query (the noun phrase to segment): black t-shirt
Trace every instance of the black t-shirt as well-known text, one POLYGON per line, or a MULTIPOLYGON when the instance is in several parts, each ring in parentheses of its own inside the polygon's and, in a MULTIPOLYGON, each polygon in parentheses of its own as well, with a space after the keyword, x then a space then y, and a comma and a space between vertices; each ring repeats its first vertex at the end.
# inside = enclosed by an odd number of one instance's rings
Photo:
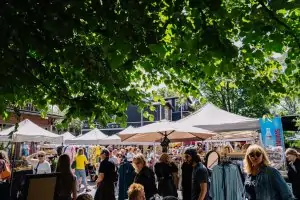
POLYGON ((136 183, 140 184, 144 186, 145 195, 147 200, 151 198, 156 194, 157 194, 157 190, 155 180, 155 175, 153 171, 149 168, 148 167, 144 167, 136 176, 134 180, 134 183, 136 183))
POLYGON ((169 164, 163 163, 156 163, 154 167, 155 169, 155 174, 156 174, 158 178, 166 178, 164 179, 170 178, 171 180, 173 172, 174 173, 177 173, 178 171, 178 170, 177 166, 173 163, 169 164))
POLYGON ((256 200, 256 195, 255 191, 256 183, 256 176, 252 176, 251 175, 247 176, 247 177, 245 181, 245 190, 248 200, 256 200))
POLYGON ((184 162, 182 165, 181 169, 182 171, 182 184, 183 192, 188 193, 186 194, 191 194, 191 182, 193 169, 192 165, 187 163, 188 162, 184 162))
POLYGON ((202 163, 198 163, 194 168, 193 170, 192 177, 192 200, 198 200, 201 191, 200 186, 201 183, 208 183, 208 172, 206 168, 202 163))
POLYGON ((107 159, 104 160, 100 162, 99 173, 103 173, 104 174, 104 178, 103 181, 106 182, 112 182, 116 181, 113 179, 115 179, 114 175, 116 170, 116 168, 114 164, 115 163, 113 163, 107 159))

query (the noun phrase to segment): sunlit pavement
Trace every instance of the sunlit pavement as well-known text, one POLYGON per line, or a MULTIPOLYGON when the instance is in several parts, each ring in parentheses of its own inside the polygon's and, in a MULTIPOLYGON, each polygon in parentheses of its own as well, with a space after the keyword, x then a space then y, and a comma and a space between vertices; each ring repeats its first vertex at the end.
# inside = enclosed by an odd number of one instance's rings
MULTIPOLYGON (((88 182, 89 186, 87 187, 92 190, 89 192, 88 193, 90 194, 94 197, 96 190, 96 186, 95 182, 88 182)), ((81 189, 78 195, 81 194, 86 193, 84 188, 85 187, 81 186, 81 189)), ((181 191, 178 191, 179 199, 182 199, 181 195, 181 191)), ((117 195, 116 198, 117 200, 117 195)))

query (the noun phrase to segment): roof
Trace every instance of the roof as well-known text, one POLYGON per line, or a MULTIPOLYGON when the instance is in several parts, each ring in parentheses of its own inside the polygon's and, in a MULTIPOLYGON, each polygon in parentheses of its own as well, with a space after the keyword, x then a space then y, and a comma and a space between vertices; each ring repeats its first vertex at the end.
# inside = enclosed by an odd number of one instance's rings
POLYGON ((228 112, 219 108, 209 102, 197 111, 186 117, 176 122, 191 126, 194 126, 205 129, 218 132, 222 131, 226 131, 249 130, 255 130, 259 129, 259 119, 251 118, 246 117, 228 112))
POLYGON ((16 132, 14 132, 15 126, 13 126, 0 132, 0 136, 7 136, 9 137, 11 133, 12 135, 12 140, 15 142, 47 142, 58 143, 62 143, 63 139, 63 137, 46 130, 27 119, 24 120, 18 124, 19 126, 16 132))

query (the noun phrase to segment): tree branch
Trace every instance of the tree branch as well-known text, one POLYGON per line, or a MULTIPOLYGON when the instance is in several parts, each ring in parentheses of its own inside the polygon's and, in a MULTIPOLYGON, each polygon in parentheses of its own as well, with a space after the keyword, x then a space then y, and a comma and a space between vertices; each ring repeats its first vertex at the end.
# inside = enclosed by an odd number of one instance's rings
POLYGON ((264 4, 263 0, 257 0, 259 3, 272 19, 277 22, 277 23, 285 28, 291 36, 295 39, 298 46, 300 49, 300 39, 298 37, 294 32, 291 27, 290 27, 285 23, 279 19, 277 17, 275 13, 271 10, 264 4))

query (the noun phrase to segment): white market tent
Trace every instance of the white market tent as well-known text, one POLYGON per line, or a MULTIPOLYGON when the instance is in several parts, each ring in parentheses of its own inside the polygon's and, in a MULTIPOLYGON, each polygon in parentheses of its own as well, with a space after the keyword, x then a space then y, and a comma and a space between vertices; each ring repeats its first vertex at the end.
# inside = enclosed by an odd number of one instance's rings
POLYGON ((210 103, 208 103, 194 113, 176 122, 185 125, 193 126, 205 129, 219 133, 215 138, 209 138, 215 140, 216 140, 217 136, 220 140, 231 140, 239 138, 241 139, 244 138, 243 140, 247 138, 247 140, 254 137, 253 131, 256 131, 260 129, 259 120, 260 119, 250 118, 234 114, 221 109, 210 103))
MULTIPOLYGON (((27 119, 26 119, 19 123, 18 131, 17 129, 17 131, 13 133, 11 141, 16 142, 41 142, 58 143, 62 143, 63 141, 63 137, 46 130, 27 119)), ((9 135, 14 131, 15 127, 13 126, 0 132, 0 136, 9 139, 9 135)))
POLYGON ((259 136, 258 132, 254 131, 234 131, 230 132, 224 132, 215 136, 209 138, 204 141, 205 142, 218 142, 223 141, 230 142, 247 141, 254 141, 254 140, 259 138, 259 136))
POLYGON ((77 138, 74 136, 74 135, 69 132, 66 132, 62 134, 64 142, 66 140, 77 138))
POLYGON ((66 144, 85 145, 100 144, 102 140, 108 136, 106 135, 98 129, 96 128, 87 133, 79 136, 73 139, 64 140, 66 144))
POLYGON ((251 130, 258 130, 260 127, 259 123, 259 119, 254 118, 250 118, 234 114, 221 109, 210 103, 208 103, 194 113, 176 122, 185 125, 193 126, 213 131, 218 132, 234 131, 251 130))
POLYGON ((190 126, 186 126, 172 122, 164 121, 158 122, 146 125, 139 128, 132 129, 131 131, 127 131, 127 134, 119 134, 123 142, 158 142, 162 140, 165 135, 171 142, 182 141, 200 140, 208 138, 215 135, 213 132, 199 128, 197 128, 190 126))
MULTIPOLYGON (((117 135, 111 135, 113 136, 109 136, 101 140, 99 144, 106 145, 156 145, 160 143, 146 142, 122 142, 120 137, 117 135)), ((126 130, 125 128, 124 130, 126 130)))

